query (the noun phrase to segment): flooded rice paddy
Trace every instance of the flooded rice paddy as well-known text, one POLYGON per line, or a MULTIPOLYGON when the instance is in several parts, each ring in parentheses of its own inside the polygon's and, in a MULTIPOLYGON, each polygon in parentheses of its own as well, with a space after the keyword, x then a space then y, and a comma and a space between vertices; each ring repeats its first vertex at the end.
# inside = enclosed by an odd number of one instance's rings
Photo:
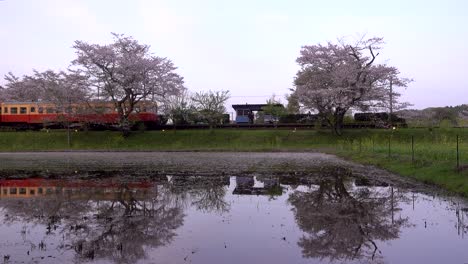
POLYGON ((104 176, 97 176, 99 166, 89 165, 81 154, 45 153, 48 159, 41 158, 35 171, 40 177, 29 177, 27 164, 34 164, 33 154, 15 154, 14 163, 1 163, 0 172, 7 172, 0 179, 0 257, 7 263, 224 263, 468 263, 468 204, 464 199, 436 193, 430 188, 374 168, 347 162, 328 155, 309 153, 210 153, 176 153, 146 153, 146 161, 138 161, 132 153, 102 154, 88 153, 88 157, 108 169, 104 176), (24 166, 17 177, 12 176, 17 166, 24 166), (73 161, 65 168, 61 162, 66 159, 73 161), (124 169, 139 167, 144 169, 130 172, 124 169), (267 167, 275 168, 269 174, 267 167))

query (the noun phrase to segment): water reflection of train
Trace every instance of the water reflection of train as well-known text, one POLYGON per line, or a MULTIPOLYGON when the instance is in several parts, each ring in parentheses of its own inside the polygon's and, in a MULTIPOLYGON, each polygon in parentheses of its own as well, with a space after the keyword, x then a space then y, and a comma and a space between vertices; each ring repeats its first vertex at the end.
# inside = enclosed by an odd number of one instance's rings
POLYGON ((135 198, 144 197, 148 194, 153 186, 152 182, 145 181, 135 182, 101 181, 77 180, 60 180, 38 179, 4 179, 0 181, 0 199, 11 198, 28 198, 51 197, 62 195, 66 196, 71 199, 89 199, 92 193, 92 200, 112 200, 119 197, 130 195, 135 198))
MULTIPOLYGON (((151 194, 152 188, 160 184, 169 184, 174 187, 173 192, 179 190, 183 192, 193 189, 201 189, 216 186, 224 186, 229 187, 231 177, 226 176, 214 177, 186 176, 173 176, 155 181, 140 181, 124 182, 116 180, 107 180, 103 181, 89 180, 40 179, 42 178, 24 179, 0 179, 0 199, 15 198, 34 198, 64 196, 71 199, 89 199, 91 196, 93 200, 112 200, 118 198, 124 198, 127 194, 136 199, 144 198, 151 194)), ((242 176, 235 177, 235 185, 233 189, 233 194, 244 195, 281 195, 283 190, 279 178, 242 176)))

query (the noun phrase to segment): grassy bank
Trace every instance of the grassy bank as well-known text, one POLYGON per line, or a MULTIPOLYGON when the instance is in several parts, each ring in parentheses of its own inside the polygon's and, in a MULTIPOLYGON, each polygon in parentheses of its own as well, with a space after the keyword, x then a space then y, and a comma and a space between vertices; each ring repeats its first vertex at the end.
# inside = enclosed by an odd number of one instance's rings
POLYGON ((461 171, 456 171, 456 136, 459 135, 459 154, 461 167, 468 165, 468 129, 414 129, 382 130, 353 130, 345 131, 344 135, 340 137, 335 136, 326 131, 296 130, 203 130, 157 131, 135 132, 130 137, 125 139, 117 132, 72 132, 71 147, 68 146, 67 135, 66 131, 14 132, 0 132, 0 151, 39 151, 62 150, 132 150, 139 151, 190 150, 209 151, 213 150, 232 151, 295 151, 314 150, 332 153, 363 163, 373 164, 391 171, 429 183, 436 184, 445 188, 468 196, 468 168, 461 171))

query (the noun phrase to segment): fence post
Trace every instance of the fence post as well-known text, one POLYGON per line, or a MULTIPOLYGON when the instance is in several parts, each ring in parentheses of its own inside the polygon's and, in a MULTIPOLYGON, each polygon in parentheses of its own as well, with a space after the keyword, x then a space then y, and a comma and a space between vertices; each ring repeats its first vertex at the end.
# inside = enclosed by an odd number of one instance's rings
POLYGON ((388 156, 390 159, 391 155, 391 135, 388 140, 388 156))
POLYGON ((360 154, 362 149, 361 138, 359 138, 359 139, 359 152, 360 154))
POLYGON ((457 157, 456 155, 457 161, 457 170, 460 170, 459 157, 459 136, 457 133, 456 140, 456 145, 457 157))
POLYGON ((412 135, 411 138, 411 142, 412 156, 412 162, 414 165, 414 135, 412 135))

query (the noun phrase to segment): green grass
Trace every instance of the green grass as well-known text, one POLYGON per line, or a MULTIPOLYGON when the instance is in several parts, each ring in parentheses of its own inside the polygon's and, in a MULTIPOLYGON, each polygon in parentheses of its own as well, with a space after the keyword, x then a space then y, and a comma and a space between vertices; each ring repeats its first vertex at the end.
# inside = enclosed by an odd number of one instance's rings
POLYGON ((114 150, 145 151, 261 151, 318 151, 331 153, 366 164, 373 164, 399 174, 417 179, 424 182, 435 184, 449 190, 468 196, 468 168, 459 172, 456 168, 456 135, 459 135, 459 142, 460 164, 468 167, 468 129, 416 129, 376 130, 367 129, 359 130, 348 130, 340 137, 334 136, 328 131, 300 130, 248 130, 225 129, 221 130, 194 130, 134 132, 131 136, 125 139, 117 132, 73 132, 70 148, 67 143, 67 135, 66 131, 10 132, 0 132, 0 151, 44 151, 67 150, 99 150, 110 151, 114 150), (412 157, 411 137, 414 137, 414 161, 412 157), (388 148, 390 138, 390 154, 388 148))
POLYGON ((274 150, 296 150, 330 146, 336 141, 335 137, 327 133, 316 133, 312 131, 271 130, 180 130, 178 131, 157 131, 135 132, 125 139, 117 132, 73 132, 70 148, 67 143, 67 135, 65 131, 37 132, 0 132, 0 151, 36 151, 59 150, 142 150, 214 150, 251 151, 274 150))

